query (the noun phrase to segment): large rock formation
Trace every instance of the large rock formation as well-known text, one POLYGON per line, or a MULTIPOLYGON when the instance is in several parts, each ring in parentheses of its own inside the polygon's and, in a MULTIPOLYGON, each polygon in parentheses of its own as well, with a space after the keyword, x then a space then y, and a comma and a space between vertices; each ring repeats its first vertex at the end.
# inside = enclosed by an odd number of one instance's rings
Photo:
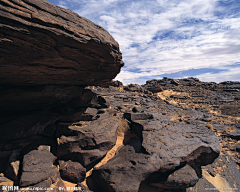
POLYGON ((110 115, 106 112, 98 115, 97 119, 89 122, 81 122, 68 126, 64 124, 59 125, 56 133, 58 144, 58 148, 57 153, 59 158, 65 160, 69 159, 80 162, 84 167, 89 167, 89 165, 93 164, 103 157, 111 148, 115 145, 117 136, 118 120, 114 117, 110 115))
MULTIPOLYGON (((173 118, 179 113, 191 114, 192 119, 197 118, 202 119, 205 113, 191 110, 182 111, 180 108, 165 104, 158 101, 154 101, 154 97, 149 95, 143 95, 140 93, 117 93, 113 94, 110 89, 101 91, 98 91, 110 104, 108 111, 113 114, 122 114, 129 122, 131 131, 137 136, 123 143, 126 144, 116 153, 114 157, 105 164, 100 167, 94 168, 91 176, 87 180, 91 189, 95 191, 101 191, 121 192, 126 191, 130 192, 143 191, 143 182, 149 186, 168 190, 170 189, 183 190, 196 184, 201 174, 201 167, 213 163, 218 156, 220 152, 219 138, 215 135, 213 131, 204 126, 204 121, 201 121, 203 125, 192 125, 173 120, 173 118)), ((147 191, 152 191, 149 187, 147 191)), ((209 114, 206 111, 205 116, 209 114)))
POLYGON ((1 133, 0 140, 0 172, 22 186, 34 185, 36 187, 48 187, 52 185, 64 187, 57 167, 59 163, 64 176, 78 182, 84 179, 85 175, 81 178, 70 170, 77 164, 81 166, 78 162, 68 163, 62 167, 61 158, 67 160, 75 158, 63 158, 69 155, 73 157, 75 153, 83 158, 82 165, 86 166, 101 159, 115 143, 118 121, 114 116, 104 115, 100 108, 107 107, 106 101, 95 93, 85 87, 91 85, 101 85, 108 84, 120 71, 123 64, 118 44, 108 32, 101 27, 71 11, 55 6, 45 0, 0 0, 0 129, 1 133), (64 124, 66 129, 79 121, 85 121, 81 123, 90 125, 82 129, 75 127, 76 136, 71 130, 62 130, 64 124), (51 146, 51 151, 38 151, 40 145, 51 146), (76 142, 72 141, 76 137, 76 142), (88 135, 84 134, 89 131, 88 135))
MULTIPOLYGON (((128 86, 111 87, 107 88, 95 87, 94 90, 103 97, 111 105, 107 110, 112 114, 122 114, 129 121, 131 130, 136 135, 128 141, 124 141, 124 146, 116 152, 115 157, 100 167, 94 168, 91 176, 87 178, 88 184, 93 191, 133 191, 144 192, 148 191, 155 192, 171 191, 176 192, 192 191, 197 192, 208 190, 220 191, 219 189, 236 191, 240 189, 239 181, 240 175, 239 169, 240 161, 239 128, 240 130, 239 113, 239 96, 240 82, 223 82, 218 84, 211 82, 202 82, 195 78, 175 79, 164 78, 160 80, 152 80, 141 86, 132 84, 128 86)), ((128 138, 129 134, 124 137, 128 138)))
POLYGON ((0 2, 0 86, 1 84, 0 92, 0 111, 4 113, 15 110, 20 111, 23 109, 30 110, 34 110, 42 105, 45 107, 57 102, 65 104, 74 99, 84 96, 83 90, 78 86, 94 85, 98 85, 110 82, 119 72, 123 64, 118 44, 109 34, 106 30, 99 26, 71 11, 58 7, 54 6, 45 0, 21 0, 15 1, 5 0, 0 2))
POLYGON ((85 86, 106 84, 116 76, 123 64, 117 43, 104 29, 70 11, 56 7, 44 0, 0 0, 0 165, 0 189, 7 190, 7 185, 19 185, 19 187, 46 188, 51 188, 55 191, 68 189, 62 178, 75 183, 79 190, 99 192, 116 192, 199 191, 204 191, 203 185, 209 188, 213 185, 218 188, 214 179, 219 178, 231 187, 240 188, 238 183, 240 176, 239 172, 240 156, 239 131, 240 125, 239 118, 239 91, 240 83, 226 82, 221 84, 209 83, 203 83, 193 78, 175 80, 166 78, 159 80, 148 81, 144 86, 133 84, 125 87, 119 82, 113 82, 108 88, 85 86), (223 175, 231 175, 230 179, 226 179, 223 175), (224 164, 228 164, 227 168, 220 169, 224 164))

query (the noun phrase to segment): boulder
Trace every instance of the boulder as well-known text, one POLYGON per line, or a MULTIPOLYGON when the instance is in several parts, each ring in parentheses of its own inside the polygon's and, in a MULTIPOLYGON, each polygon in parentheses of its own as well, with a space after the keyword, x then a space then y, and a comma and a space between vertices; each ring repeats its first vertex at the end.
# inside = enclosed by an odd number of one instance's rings
MULTIPOLYGON (((153 121, 136 121, 134 129, 135 130, 143 129, 142 133, 143 141, 142 145, 149 154, 157 153, 164 163, 165 165, 160 169, 164 172, 170 169, 180 165, 182 162, 186 162, 192 165, 199 166, 207 165, 213 162, 218 156, 220 152, 219 138, 215 135, 213 131, 205 127, 198 127, 194 125, 190 125, 184 124, 180 122, 168 122, 160 124, 159 121, 151 120, 153 121)), ((161 121, 164 122, 164 120, 161 121)))
POLYGON ((9 111, 35 110, 39 108, 49 106, 58 103, 64 104, 83 96, 82 87, 90 85, 97 85, 109 83, 120 71, 123 64, 118 44, 108 32, 101 27, 71 11, 63 8, 54 6, 46 0, 20 0, 16 1, 4 0, 0 6, 0 82, 1 87, 0 90, 0 112, 3 113, 9 111))
POLYGON ((98 161, 115 145, 117 137, 118 120, 114 117, 105 112, 106 113, 99 114, 97 119, 92 121, 81 121, 77 123, 70 124, 61 124, 58 126, 56 134, 57 134, 58 147, 57 148, 57 155, 59 159, 76 161, 81 163, 85 167, 86 167, 98 161))
POLYGON ((237 131, 233 131, 225 134, 224 136, 237 140, 240 140, 240 130, 235 130, 237 131))
POLYGON ((149 175, 159 168, 160 166, 156 156, 150 156, 146 154, 139 153, 135 153, 135 149, 131 146, 127 145, 120 149, 114 157, 105 164, 98 168, 94 168, 91 176, 87 180, 88 185, 91 190, 96 191, 99 189, 106 192, 123 192, 125 191, 130 192, 134 192, 138 191, 140 183, 145 179, 145 177, 149 175))
MULTIPOLYGON (((37 184, 50 178, 58 177, 59 173, 56 168, 53 164, 57 158, 47 150, 38 149, 40 150, 34 150, 25 155, 23 159, 22 173, 20 181, 20 186, 27 186, 37 184)), ((54 180, 56 179, 51 179, 54 180)))
POLYGON ((108 32, 101 27, 71 11, 63 8, 54 6, 46 0, 31 0, 12 1, 6 0, 1 4, 0 11, 1 20, 0 25, 0 41, 1 85, 47 85, 51 84, 64 85, 95 85, 112 80, 119 72, 123 64, 118 44, 108 32))
POLYGON ((81 164, 77 162, 73 162, 70 160, 65 162, 65 161, 60 160, 59 163, 59 168, 60 174, 62 178, 65 178, 71 181, 72 182, 76 183, 81 182, 85 179, 86 175, 86 170, 81 164))
POLYGON ((9 158, 5 174, 7 177, 14 181, 18 181, 19 177, 19 170, 21 157, 20 155, 20 151, 13 150, 9 158))
POLYGON ((184 189, 195 184, 197 180, 198 167, 212 163, 218 156, 220 152, 219 138, 210 130, 205 127, 199 127, 192 125, 188 125, 162 119, 160 120, 150 119, 152 120, 137 120, 132 122, 132 129, 140 139, 142 143, 142 149, 140 153, 138 150, 139 146, 134 150, 134 145, 126 145, 117 153, 115 157, 99 168, 94 168, 89 184, 92 190, 94 189, 94 185, 96 185, 108 192, 113 191, 120 192, 125 191, 134 192, 138 190, 142 182, 146 180, 151 183, 152 178, 156 173, 161 176, 157 181, 153 183, 160 183, 157 185, 165 188, 184 189), (177 176, 191 173, 191 179, 186 176, 185 180, 177 176), (179 170, 186 163, 192 166, 196 171, 196 172, 188 166, 179 170), (161 177, 167 178, 166 182, 162 182, 161 177), (178 180, 178 184, 174 185, 173 181, 178 180))
MULTIPOLYGON (((199 179, 195 171, 191 166, 187 165, 185 165, 185 166, 176 171, 168 176, 166 180, 166 181, 155 183, 152 181, 151 180, 151 185, 161 188, 172 189, 186 189, 186 188, 194 186, 198 181, 199 179)), ((161 178, 161 175, 160 176, 161 178)))

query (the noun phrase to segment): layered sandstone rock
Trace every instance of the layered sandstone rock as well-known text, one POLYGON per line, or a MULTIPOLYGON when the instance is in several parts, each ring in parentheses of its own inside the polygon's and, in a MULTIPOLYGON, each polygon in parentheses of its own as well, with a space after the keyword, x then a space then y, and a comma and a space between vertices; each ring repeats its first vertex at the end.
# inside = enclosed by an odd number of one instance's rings
POLYGON ((30 0, 14 1, 5 0, 0 2, 0 29, 1 33, 0 38, 1 85, 47 85, 51 84, 72 85, 94 85, 109 81, 115 77, 120 71, 122 64, 118 43, 110 36, 108 32, 101 27, 82 17, 68 10, 59 7, 55 7, 45 0, 30 0))
MULTIPOLYGON (((45 0, 2 0, 0 4, 0 129, 1 133, 0 140, 0 173, 4 172, 6 176, 22 186, 49 187, 64 187, 57 166, 59 162, 56 158, 60 156, 67 161, 72 158, 65 159, 64 156, 82 155, 84 160, 80 162, 85 166, 102 158, 115 143, 118 124, 118 120, 109 115, 103 118, 99 109, 107 106, 106 101, 95 93, 85 87, 89 85, 101 85, 109 83, 120 71, 123 64, 118 44, 108 32, 101 27, 71 11, 55 6, 45 0), (84 143, 90 141, 89 147, 83 146, 74 147, 73 136, 86 134, 80 130, 74 135, 67 135, 60 127, 64 124, 71 125, 83 121, 87 124, 92 124, 88 128, 94 128, 90 134, 77 139, 77 143, 84 143), (39 151, 38 147, 43 145, 51 147, 51 151, 39 151), (64 136, 69 143, 63 147, 64 136), (61 144, 57 144, 58 136, 61 144)), ((69 169, 61 166, 64 176, 78 182, 84 179, 85 175, 81 178, 69 169)), ((68 168, 81 167, 79 161, 72 164, 68 162, 68 168)))
POLYGON ((108 32, 101 27, 71 11, 55 6, 45 0, 19 0, 15 1, 5 0, 0 2, 0 81, 1 89, 0 98, 0 112, 9 111, 33 110, 41 108, 41 105, 48 106, 56 102, 64 104, 77 98, 84 96, 83 90, 79 88, 88 85, 97 85, 104 84, 111 81, 120 71, 120 69, 123 65, 118 43, 110 36, 108 32))
POLYGON ((238 110, 230 110, 229 106, 239 106, 239 92, 237 91, 240 84, 239 82, 212 83, 202 82, 195 78, 179 79, 171 79, 165 78, 161 80, 153 80, 142 86, 145 90, 137 89, 141 86, 130 85, 131 89, 123 86, 106 88, 96 87, 93 90, 99 94, 109 103, 110 107, 106 110, 110 113, 115 115, 122 114, 124 118, 128 121, 132 134, 126 134, 124 140, 122 148, 118 150, 112 159, 94 168, 90 177, 87 177, 87 182, 90 189, 97 192, 100 189, 104 191, 130 191, 147 192, 172 191, 176 192, 185 191, 193 191, 197 192, 205 190, 207 188, 232 188, 234 191, 240 188, 238 181, 240 176, 239 171, 240 158, 239 151, 239 129, 240 127, 238 110), (144 94, 156 87, 161 88, 160 92, 151 94, 144 94), (222 105, 226 106, 224 109, 222 105))
POLYGON ((223 114, 239 116, 239 83, 227 82, 221 84, 209 83, 204 83, 194 78, 153 80, 142 86, 134 84, 124 87, 121 82, 113 82, 109 88, 93 87, 86 88, 86 85, 98 85, 107 83, 116 76, 123 64, 117 43, 104 29, 68 10, 56 7, 44 0, 1 0, 0 5, 0 128, 0 173, 0 187, 8 184, 12 180, 21 187, 37 187, 52 188, 55 192, 66 187, 61 178, 74 182, 85 191, 119 191, 137 192, 178 191, 202 191, 206 187, 216 186, 216 178, 228 183, 227 187, 233 187, 240 188, 238 183, 240 176, 238 169, 240 163, 239 148, 239 133, 240 123, 238 119, 216 115, 211 108, 206 107, 203 103, 216 107, 221 104, 220 110, 223 114), (121 133, 122 141, 116 145, 117 135, 121 133), (223 177, 230 175, 229 180, 223 177), (87 182, 83 181, 87 177, 87 182))

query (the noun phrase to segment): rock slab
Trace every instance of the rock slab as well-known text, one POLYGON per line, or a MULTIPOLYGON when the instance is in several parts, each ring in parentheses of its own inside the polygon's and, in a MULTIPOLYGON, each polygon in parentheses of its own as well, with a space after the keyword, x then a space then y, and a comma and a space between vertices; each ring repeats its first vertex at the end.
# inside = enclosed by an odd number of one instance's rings
POLYGON ((112 80, 119 72, 123 64, 118 44, 108 32, 101 27, 71 11, 63 8, 54 6, 46 0, 21 0, 17 1, 3 0, 0 5, 0 52, 1 74, 0 85, 47 85, 51 84, 72 85, 95 85, 112 80))
POLYGON ((55 176, 55 174, 59 173, 53 165, 53 164, 56 159, 56 158, 53 154, 46 150, 33 150, 24 156, 23 160, 23 164, 22 173, 20 181, 20 186, 27 186, 39 183, 50 178, 50 177, 55 176))
POLYGON ((115 145, 117 137, 118 120, 106 112, 102 114, 99 114, 97 119, 92 121, 81 121, 77 123, 69 125, 70 124, 61 124, 58 126, 57 133, 58 149, 57 147, 58 155, 59 159, 76 161, 81 163, 85 167, 87 167, 93 163, 97 162, 100 159, 115 145))
POLYGON ((70 160, 68 161, 59 161, 59 168, 60 174, 62 178, 66 178, 71 181, 75 183, 81 182, 85 179, 86 175, 86 170, 81 164, 77 162, 73 162, 70 160))
POLYGON ((0 113, 6 114, 6 112, 33 110, 38 110, 42 107, 49 107, 54 104, 65 104, 78 98, 83 98, 85 94, 81 87, 92 85, 99 85, 109 83, 119 72, 123 65, 121 53, 118 44, 108 32, 101 27, 71 11, 63 8, 54 6, 46 0, 19 0, 15 1, 5 0, 0 2, 0 87, 0 113))

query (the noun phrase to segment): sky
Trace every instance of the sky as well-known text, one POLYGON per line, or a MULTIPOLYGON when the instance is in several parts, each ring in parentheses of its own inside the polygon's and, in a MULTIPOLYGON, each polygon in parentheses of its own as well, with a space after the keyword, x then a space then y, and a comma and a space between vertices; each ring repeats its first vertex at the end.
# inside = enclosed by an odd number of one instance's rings
POLYGON ((202 81, 209 82, 240 81, 240 0, 48 0, 53 4, 71 10, 101 26, 109 32, 119 44, 125 65, 116 78, 126 84, 134 83, 143 84, 148 80, 155 79, 162 79, 163 77, 174 78, 196 77, 202 81))

